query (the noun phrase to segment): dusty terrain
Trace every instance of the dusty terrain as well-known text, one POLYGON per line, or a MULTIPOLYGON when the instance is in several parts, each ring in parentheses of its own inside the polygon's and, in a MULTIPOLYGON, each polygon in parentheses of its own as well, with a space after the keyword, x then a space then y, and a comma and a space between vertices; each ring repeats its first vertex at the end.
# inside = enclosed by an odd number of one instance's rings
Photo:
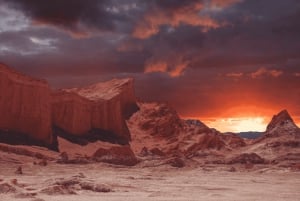
MULTIPOLYGON (((168 200, 172 201, 177 200, 188 201, 199 200, 243 200, 247 201, 262 200, 269 200, 296 201, 300 195, 300 172, 289 168, 281 168, 264 165, 256 165, 249 169, 244 165, 216 165, 212 164, 208 165, 201 165, 191 161, 183 168, 174 168, 167 164, 155 167, 144 162, 132 167, 116 166, 103 163, 73 164, 59 164, 54 161, 45 161, 32 157, 19 155, 12 153, 1 152, 0 159, 0 186, 1 200, 6 201, 15 200, 44 201, 109 200, 114 201, 125 200, 136 201, 145 200, 153 201, 164 200, 168 200), (21 166, 22 168, 22 174, 16 170, 21 166)), ((56 157, 55 153, 47 152, 49 156, 56 157)))
POLYGON ((167 167, 149 168, 121 168, 111 167, 101 164, 77 165, 66 165, 50 164, 45 167, 34 166, 30 163, 23 166, 24 175, 15 175, 14 170, 18 167, 5 164, 1 164, 1 183, 8 183, 17 189, 15 193, 9 193, 1 194, 1 200, 34 200, 37 198, 41 198, 45 200, 99 200, 99 196, 103 200, 297 200, 300 195, 300 173, 296 172, 269 170, 263 173, 261 171, 247 172, 229 172, 225 170, 217 170, 221 167, 197 168, 189 168, 179 169, 167 167), (113 192, 95 192, 88 190, 76 190, 76 186, 71 192, 63 192, 66 190, 49 191, 48 193, 44 190, 50 188, 55 182, 63 178, 66 180, 72 178, 76 178, 76 176, 82 177, 82 182, 91 182, 95 184, 103 184, 113 192), (17 179, 17 184, 13 185, 13 179, 17 179))

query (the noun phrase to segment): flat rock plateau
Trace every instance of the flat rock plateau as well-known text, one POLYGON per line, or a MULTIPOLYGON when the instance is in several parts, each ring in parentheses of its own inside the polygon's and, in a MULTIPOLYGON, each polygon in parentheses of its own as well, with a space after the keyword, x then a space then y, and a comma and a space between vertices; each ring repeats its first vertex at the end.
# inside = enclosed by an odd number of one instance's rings
POLYGON ((164 103, 137 101, 134 92, 134 80, 130 78, 113 80, 79 88, 52 90, 46 81, 29 77, 1 64, 0 69, 0 201, 16 200, 45 201, 107 200, 112 201, 126 200, 131 201, 139 200, 152 201, 241 200, 245 201, 268 200, 297 201, 300 196, 300 130, 286 109, 274 115, 265 132, 256 139, 245 139, 234 133, 222 133, 215 129, 207 126, 199 120, 184 120, 180 118, 175 109, 164 103))

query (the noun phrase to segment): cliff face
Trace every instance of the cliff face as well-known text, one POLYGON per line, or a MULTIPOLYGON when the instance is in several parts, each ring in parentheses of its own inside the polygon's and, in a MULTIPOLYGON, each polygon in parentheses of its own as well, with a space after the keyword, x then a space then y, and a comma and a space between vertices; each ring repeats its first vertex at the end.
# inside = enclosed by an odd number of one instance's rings
POLYGON ((110 81, 96 84, 83 88, 64 89, 60 91, 56 92, 52 95, 52 106, 53 114, 52 116, 55 126, 72 135, 83 136, 93 133, 97 135, 110 135, 115 137, 118 142, 119 140, 128 142, 130 139, 130 134, 124 118, 129 115, 137 109, 133 87, 133 79, 115 79, 110 81))
POLYGON ((28 137, 45 144, 50 145, 53 141, 51 125, 51 106, 50 101, 51 97, 50 89, 46 81, 35 79, 12 70, 0 63, 0 122, 1 138, 5 135, 10 138, 13 138, 16 134, 25 138, 28 137))
POLYGON ((91 129, 92 125, 91 115, 92 109, 92 102, 82 97, 75 93, 60 91, 52 94, 52 116, 53 124, 58 127, 75 135, 81 135, 87 133, 91 129))
POLYGON ((133 113, 139 109, 136 103, 136 99, 134 91, 134 82, 132 78, 126 78, 124 79, 114 79, 106 82, 98 83, 86 87, 80 88, 64 89, 64 91, 69 92, 73 92, 89 100, 98 102, 101 101, 117 101, 120 106, 121 112, 123 117, 127 118, 133 113))

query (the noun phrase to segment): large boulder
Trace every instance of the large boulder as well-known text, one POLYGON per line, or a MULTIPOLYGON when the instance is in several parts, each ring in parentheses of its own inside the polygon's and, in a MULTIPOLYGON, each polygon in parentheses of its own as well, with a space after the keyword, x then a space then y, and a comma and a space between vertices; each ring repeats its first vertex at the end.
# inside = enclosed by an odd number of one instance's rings
POLYGON ((115 146, 108 149, 100 148, 93 154, 93 159, 100 162, 104 162, 118 165, 133 166, 137 164, 138 162, 138 160, 133 152, 130 147, 131 146, 115 146))
POLYGON ((52 106, 53 114, 52 116, 55 127, 59 128, 64 132, 76 136, 87 136, 91 134, 102 136, 111 140, 125 144, 131 139, 130 134, 125 121, 125 118, 130 115, 138 109, 135 100, 133 85, 133 79, 115 79, 107 82, 94 84, 87 87, 81 88, 63 89, 52 94, 52 106))
POLYGON ((2 142, 11 141, 16 144, 18 140, 24 141, 25 140, 38 143, 49 146, 55 141, 52 136, 51 117, 51 106, 50 102, 51 98, 51 94, 50 89, 46 81, 32 78, 15 71, 0 63, 0 138, 2 142))

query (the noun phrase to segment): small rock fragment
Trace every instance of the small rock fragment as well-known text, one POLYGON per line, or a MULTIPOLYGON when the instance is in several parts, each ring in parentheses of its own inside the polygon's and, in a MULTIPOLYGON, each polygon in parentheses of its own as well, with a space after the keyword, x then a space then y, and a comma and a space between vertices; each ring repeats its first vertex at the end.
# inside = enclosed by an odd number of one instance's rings
POLYGON ((17 174, 23 174, 22 167, 20 165, 15 172, 17 174))

